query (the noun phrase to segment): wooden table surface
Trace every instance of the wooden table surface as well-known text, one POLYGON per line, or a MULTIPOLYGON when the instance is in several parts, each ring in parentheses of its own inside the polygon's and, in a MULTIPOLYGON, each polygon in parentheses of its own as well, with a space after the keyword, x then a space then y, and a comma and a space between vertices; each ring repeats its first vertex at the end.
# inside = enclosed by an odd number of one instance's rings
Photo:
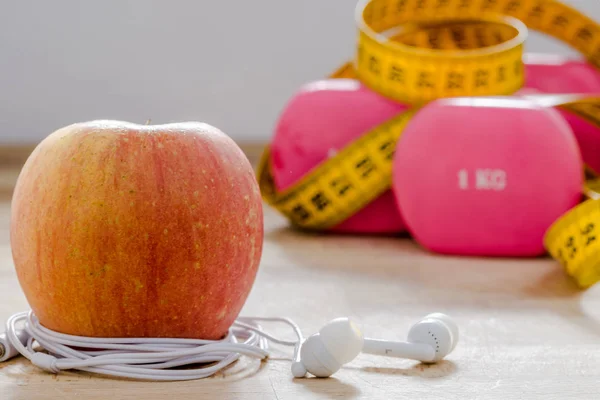
MULTIPOLYGON (((284 219, 270 209, 265 207, 266 234, 262 263, 255 285, 243 311, 244 315, 292 317, 308 336, 329 320, 339 316, 351 316, 362 326, 365 336, 403 340, 410 325, 429 312, 440 311, 452 315, 461 327, 460 343, 446 361, 429 367, 407 360, 361 355, 329 379, 293 379, 290 373, 290 351, 276 349, 274 357, 262 363, 244 358, 224 373, 210 379, 173 383, 144 382, 107 378, 79 372, 66 372, 56 375, 42 372, 21 357, 0 365, 0 399, 189 399, 375 399, 600 399, 600 287, 579 291, 553 261, 547 258, 523 260, 446 257, 429 254, 408 238, 309 236, 289 229, 284 219)), ((13 270, 9 241, 10 194, 0 191, 0 321, 4 322, 11 314, 28 309, 13 270)), ((5 183, 14 179, 14 171, 3 171, 5 183)), ((287 333, 284 328, 273 330, 284 337, 287 333)))

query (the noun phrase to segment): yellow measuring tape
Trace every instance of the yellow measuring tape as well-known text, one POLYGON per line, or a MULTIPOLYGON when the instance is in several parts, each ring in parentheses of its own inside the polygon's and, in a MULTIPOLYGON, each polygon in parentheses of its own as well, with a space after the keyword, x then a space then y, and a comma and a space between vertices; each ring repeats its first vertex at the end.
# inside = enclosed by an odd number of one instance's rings
POLYGON ((397 140, 415 110, 410 110, 381 125, 344 148, 336 155, 321 164, 313 171, 294 184, 291 188, 282 192, 276 192, 273 180, 268 168, 269 154, 267 151, 261 161, 259 181, 263 197, 285 215, 297 226, 308 229, 326 229, 343 221, 375 199, 390 187, 393 157, 397 140))
MULTIPOLYGON (((600 281, 600 178, 596 171, 587 168, 583 194, 585 200, 580 204, 567 212, 548 229, 544 238, 544 244, 551 256, 562 264, 568 274, 573 277, 580 287, 588 287, 600 281)), ((582 118, 600 129, 600 97, 581 95, 556 96, 555 104, 546 102, 546 105, 559 107, 582 118)))
MULTIPOLYGON (((315 167, 291 187, 281 191, 277 190, 271 168, 271 156, 267 146, 258 169, 258 179, 264 200, 287 217, 293 225, 305 229, 324 230, 339 224, 366 206, 391 187, 392 160, 396 143, 406 125, 421 105, 438 98, 462 96, 510 95, 522 88, 524 81, 523 47, 530 29, 545 33, 562 41, 578 51, 600 69, 600 25, 575 9, 555 0, 371 0, 360 3, 356 10, 358 41, 354 60, 343 65, 329 77, 358 79, 367 87, 389 98, 413 107, 366 133, 336 154, 315 167)), ((593 100, 564 101, 561 106, 580 115, 592 112, 593 100)), ((555 241, 546 241, 551 255, 560 260, 553 248, 555 241)), ((583 220, 570 214, 561 219, 583 220)), ((556 236, 552 228, 547 237, 556 236)))

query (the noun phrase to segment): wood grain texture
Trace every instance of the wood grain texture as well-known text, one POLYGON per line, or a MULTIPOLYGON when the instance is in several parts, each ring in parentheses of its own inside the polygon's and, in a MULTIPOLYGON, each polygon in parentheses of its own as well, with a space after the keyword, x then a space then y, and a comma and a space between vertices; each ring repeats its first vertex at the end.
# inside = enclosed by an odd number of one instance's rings
MULTIPOLYGON (((176 383, 159 383, 107 378, 79 372, 66 372, 56 376, 40 371, 21 357, 0 365, 0 399, 179 399, 331 399, 596 399, 600 398, 600 287, 593 287, 586 291, 579 291, 553 261, 547 258, 523 260, 447 257, 429 254, 408 238, 307 235, 289 229, 285 220, 269 208, 265 208, 265 246, 257 280, 242 313, 261 316, 289 316, 299 323, 306 335, 313 333, 329 320, 338 316, 353 316, 369 337, 404 340, 409 326, 430 311, 440 311, 450 313, 460 324, 461 338, 455 351, 444 362, 429 366, 406 360, 361 355, 329 379, 292 379, 290 372, 290 349, 274 348, 274 357, 262 363, 244 358, 224 373, 209 379, 176 383)), ((28 308, 14 273, 9 242, 10 201, 6 199, 0 201, 0 321, 4 322, 11 314, 28 308)), ((280 336, 291 337, 288 331, 277 327, 272 330, 280 336)))

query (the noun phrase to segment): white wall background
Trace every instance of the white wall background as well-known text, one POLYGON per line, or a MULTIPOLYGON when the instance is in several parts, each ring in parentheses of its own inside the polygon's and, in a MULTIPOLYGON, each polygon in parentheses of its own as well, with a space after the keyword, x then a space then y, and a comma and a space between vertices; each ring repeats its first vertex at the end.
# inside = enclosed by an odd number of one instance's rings
MULTIPOLYGON (((74 122, 100 118, 120 119, 143 123, 150 118, 154 124, 182 120, 201 120, 219 127, 235 139, 242 141, 269 139, 279 112, 298 86, 305 82, 324 77, 352 55, 355 38, 354 14, 355 0, 100 0, 95 1, 65 0, 0 0, 0 143, 35 143, 57 128, 74 122)), ((530 51, 575 54, 565 47, 540 35, 534 35, 527 46, 530 51)), ((600 0, 569 0, 593 18, 600 20, 600 0)))

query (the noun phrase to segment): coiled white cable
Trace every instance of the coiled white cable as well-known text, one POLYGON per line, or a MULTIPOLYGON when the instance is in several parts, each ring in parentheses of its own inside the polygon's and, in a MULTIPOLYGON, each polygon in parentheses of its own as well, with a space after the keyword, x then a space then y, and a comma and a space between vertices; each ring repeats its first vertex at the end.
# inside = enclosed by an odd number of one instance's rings
POLYGON ((294 322, 286 318, 276 318, 240 317, 235 321, 224 339, 215 341, 205 340, 157 338, 96 338, 73 336, 55 332, 42 326, 33 311, 14 314, 7 322, 6 336, 12 347, 37 366, 49 372, 58 373, 62 370, 76 369, 105 375, 147 380, 176 381, 198 379, 208 377, 223 369, 237 360, 243 355, 263 360, 269 356, 268 341, 287 346, 296 346, 304 340, 300 329, 294 322), (260 321, 284 323, 292 328, 298 340, 292 341, 282 340, 274 337, 263 330, 260 321), (206 367, 174 370, 169 368, 204 363, 217 363, 206 367), (35 341, 50 354, 39 352, 33 349, 35 341), (28 338, 25 345, 22 332, 17 326, 21 323, 28 338))

